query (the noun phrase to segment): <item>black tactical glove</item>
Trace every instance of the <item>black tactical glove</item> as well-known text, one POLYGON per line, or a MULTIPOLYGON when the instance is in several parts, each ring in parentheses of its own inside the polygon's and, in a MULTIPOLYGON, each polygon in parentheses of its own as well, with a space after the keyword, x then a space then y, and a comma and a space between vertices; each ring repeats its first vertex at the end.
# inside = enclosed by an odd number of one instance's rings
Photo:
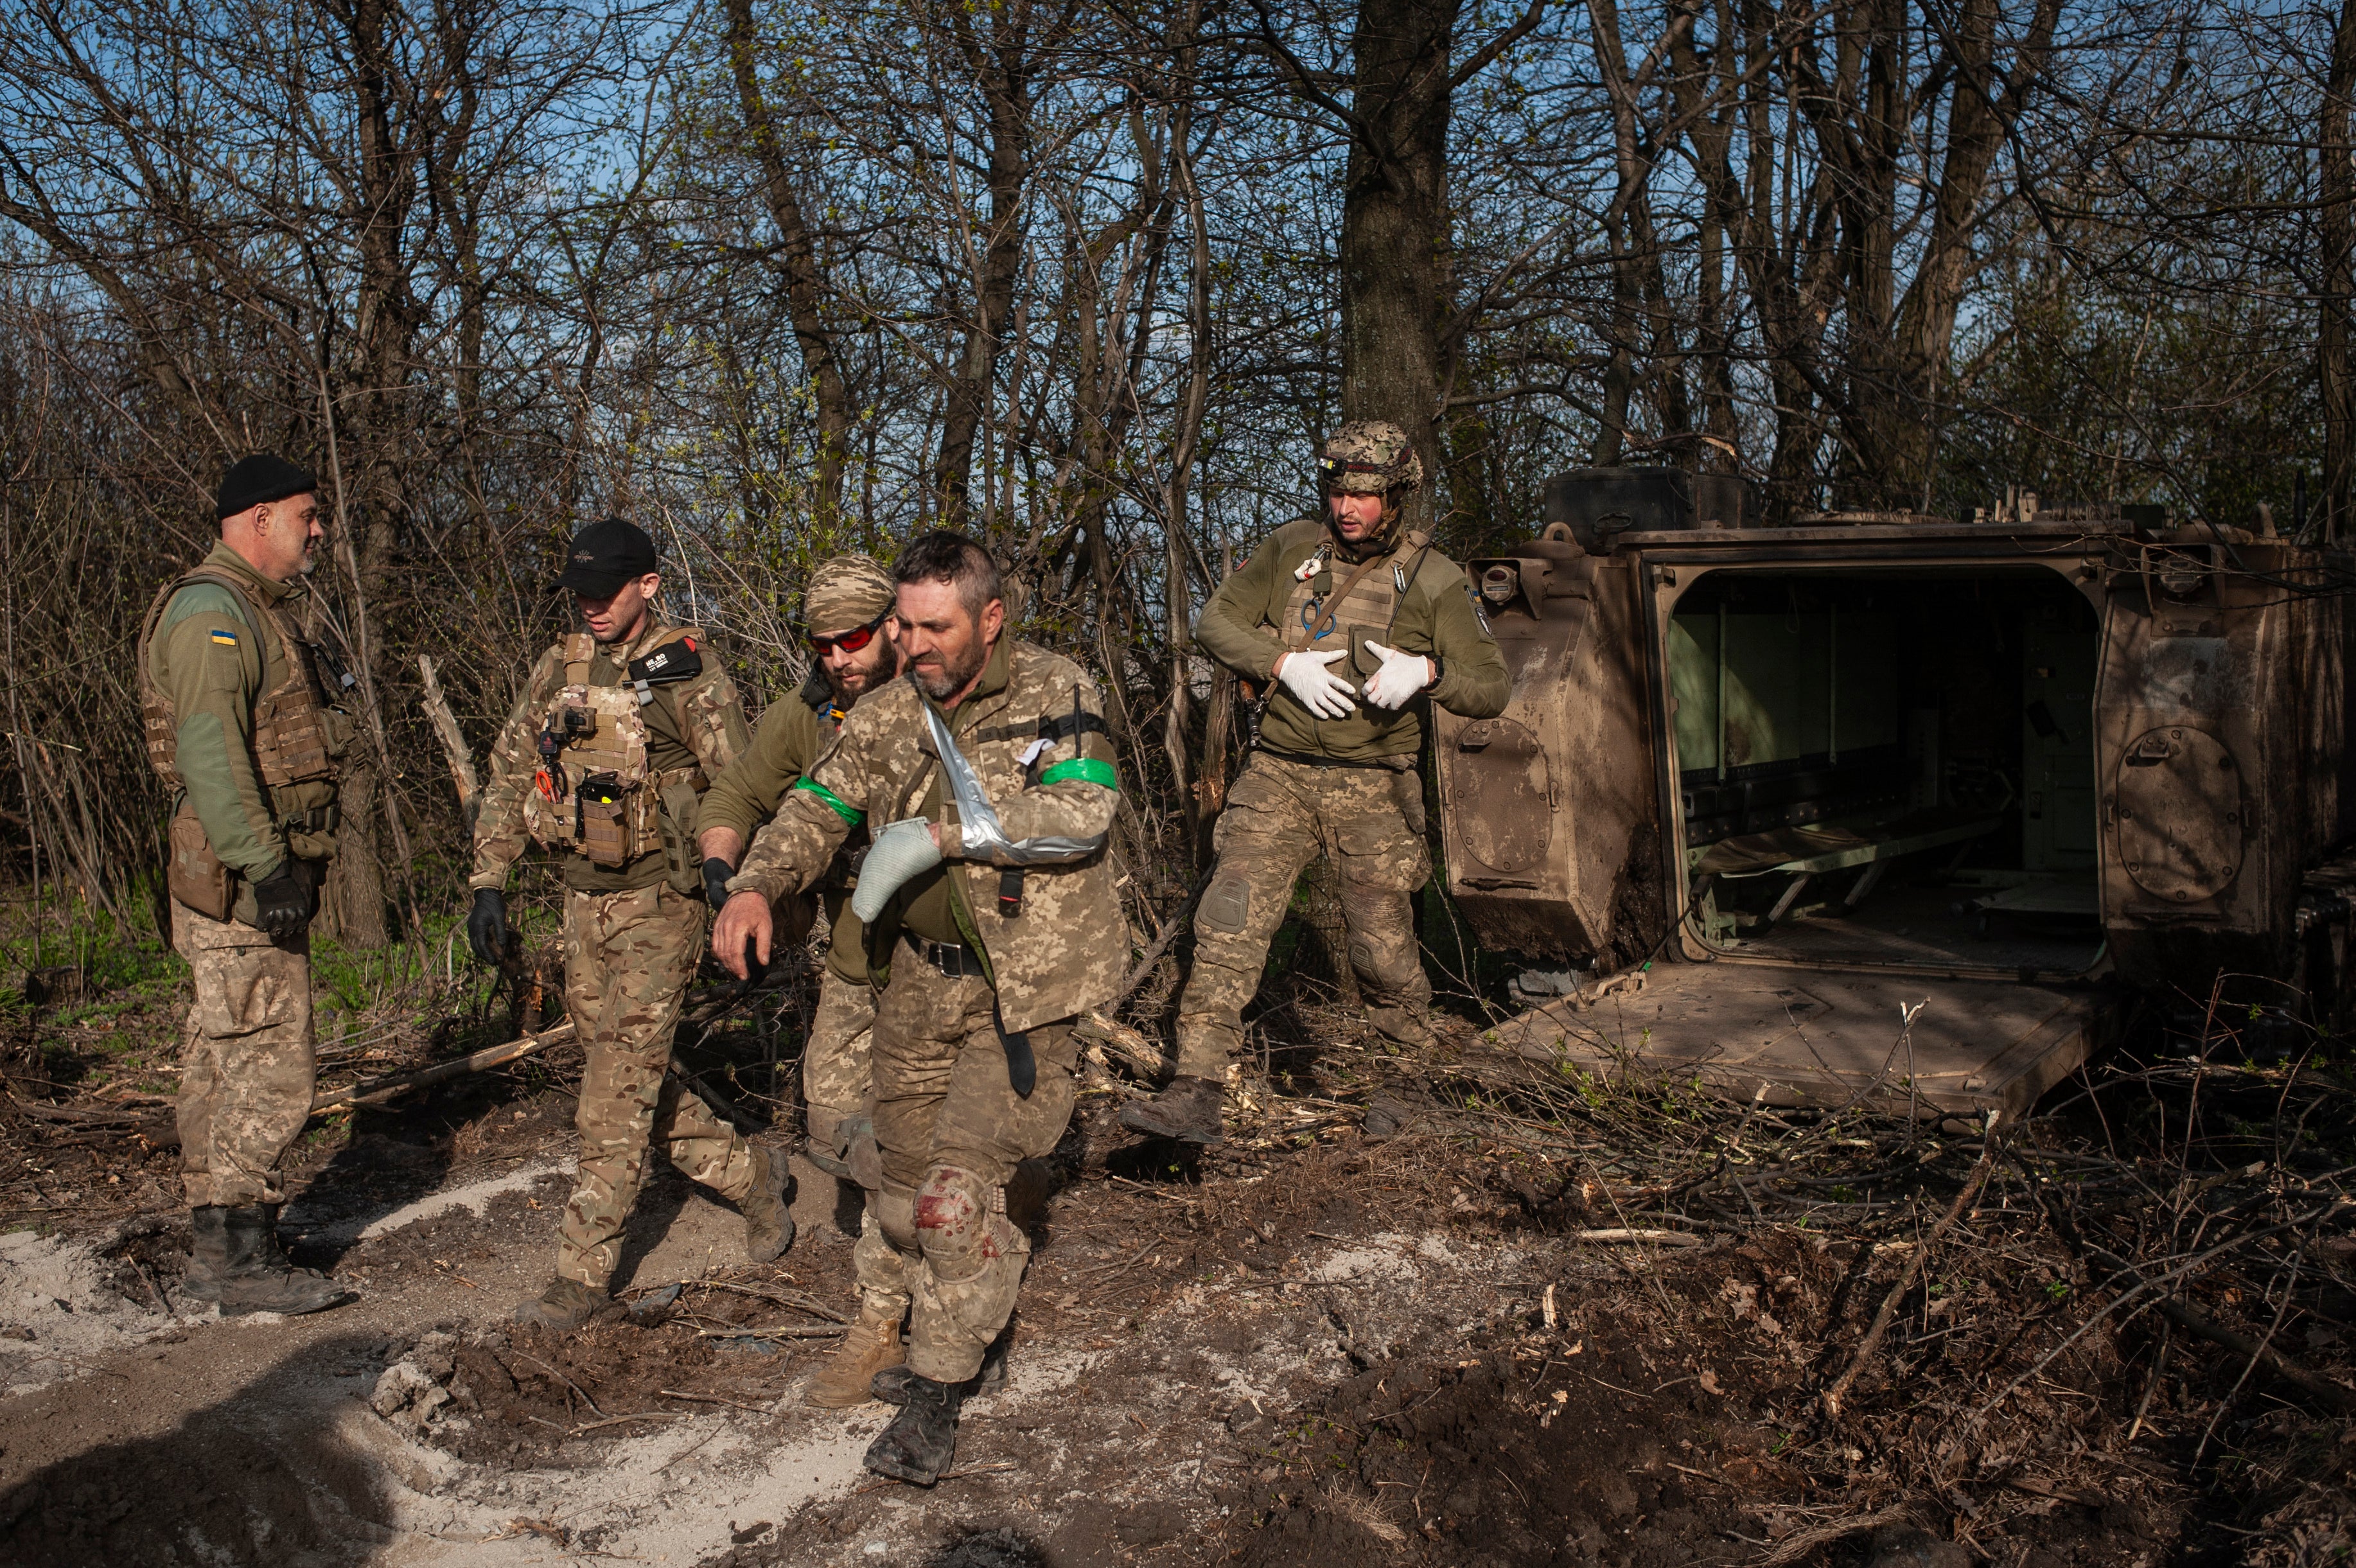
POLYGON ((725 861, 707 856, 701 863, 707 902, 714 911, 721 910, 731 896, 724 886, 735 874, 735 867, 725 861))
POLYGON ((466 927, 470 948, 475 957, 483 963, 495 965, 500 962, 507 946, 509 931, 502 892, 495 888, 482 888, 476 891, 466 927))
POLYGON ((276 940, 288 940, 304 933, 316 912, 316 893, 309 879, 290 857, 253 885, 257 906, 256 925, 276 940))

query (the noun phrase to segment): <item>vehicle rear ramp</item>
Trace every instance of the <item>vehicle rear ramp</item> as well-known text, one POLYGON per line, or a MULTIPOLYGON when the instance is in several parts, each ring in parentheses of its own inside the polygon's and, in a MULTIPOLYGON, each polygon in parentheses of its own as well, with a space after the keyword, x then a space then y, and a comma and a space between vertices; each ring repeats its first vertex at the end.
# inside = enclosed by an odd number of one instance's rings
POLYGON ((1660 964, 1592 992, 1544 1005, 1499 1026, 1497 1039, 1523 1058, 1630 1085, 1680 1083, 1745 1101, 1762 1091, 1770 1105, 1829 1107, 1862 1102, 1893 1108, 1914 1103, 1922 1113, 1976 1116, 1994 1110, 2008 1122, 2024 1116, 2041 1095, 2085 1061, 2104 1039, 2116 1008, 2114 995, 2094 987, 1716 962, 1660 964))

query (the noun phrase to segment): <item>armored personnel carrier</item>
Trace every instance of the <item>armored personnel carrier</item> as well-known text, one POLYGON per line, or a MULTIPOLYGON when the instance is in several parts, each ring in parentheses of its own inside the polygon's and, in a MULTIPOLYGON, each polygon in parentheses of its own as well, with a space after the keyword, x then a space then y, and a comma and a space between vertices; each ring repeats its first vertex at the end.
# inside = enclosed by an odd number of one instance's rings
POLYGON ((1558 996, 1514 1026, 1524 1053, 1697 1079, 1728 1092, 1792 1102, 1892 1095, 1925 1112, 2019 1112, 2132 1021, 2170 1032, 2192 1048, 2276 1054, 2340 1025, 2351 870, 2331 857, 2356 832, 2356 787, 2344 778, 2348 556, 2261 531, 2169 521, 2155 509, 2040 509, 2028 495, 1966 521, 1909 513, 1829 513, 1760 527, 1738 480, 1659 468, 1604 468, 1550 480, 1540 536, 1468 568, 1514 679, 1510 706, 1488 721, 1440 716, 1436 736, 1450 889, 1484 946, 1560 965, 1516 983, 1558 996))

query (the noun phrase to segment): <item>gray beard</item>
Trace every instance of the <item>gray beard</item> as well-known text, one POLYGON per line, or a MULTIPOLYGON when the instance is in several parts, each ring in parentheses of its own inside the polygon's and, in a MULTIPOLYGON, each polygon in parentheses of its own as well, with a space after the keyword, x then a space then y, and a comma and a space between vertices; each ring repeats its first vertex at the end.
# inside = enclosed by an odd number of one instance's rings
POLYGON ((978 674, 987 662, 987 649, 977 648, 972 661, 963 668, 946 667, 937 679, 927 679, 916 665, 910 667, 910 679, 923 693, 935 702, 943 702, 957 694, 978 674))

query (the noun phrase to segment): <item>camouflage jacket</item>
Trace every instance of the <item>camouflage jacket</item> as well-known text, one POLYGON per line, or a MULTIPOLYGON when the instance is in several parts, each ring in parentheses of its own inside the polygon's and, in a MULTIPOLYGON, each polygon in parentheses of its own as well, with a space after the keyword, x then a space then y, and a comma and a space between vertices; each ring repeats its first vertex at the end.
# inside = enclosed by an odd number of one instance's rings
MULTIPOLYGON (((1336 721, 1319 719, 1280 682, 1273 687, 1260 723, 1260 744, 1277 751, 1358 761, 1416 756, 1421 749, 1430 703, 1467 717, 1490 718, 1503 712, 1511 690, 1503 658, 1472 598, 1472 589, 1462 569, 1435 550, 1418 547, 1396 532, 1379 566, 1361 579, 1354 598, 1380 606, 1375 616, 1346 607, 1315 648, 1349 653, 1331 669, 1355 689, 1377 671, 1382 660, 1365 649, 1368 638, 1401 651, 1437 658, 1441 668, 1436 686, 1394 711, 1381 710, 1359 699, 1351 712, 1336 721)), ((1280 527, 1264 540, 1245 566, 1224 580, 1199 614, 1194 636, 1204 650, 1245 678, 1268 685, 1280 655, 1308 639, 1301 621, 1349 582, 1355 563, 1333 551, 1305 578, 1297 575, 1332 537, 1323 521, 1304 518, 1280 527)))
POLYGON ((1092 848, 1057 863, 1014 867, 967 830, 952 800, 935 809, 950 863, 903 889, 877 919, 868 949, 878 969, 917 959, 894 951, 902 911, 936 880, 945 881, 958 929, 979 952, 998 995, 1002 1026, 1013 1033, 1071 1016, 1112 996, 1130 957, 1129 933, 1105 844, 1119 800, 1098 686, 1076 663, 1032 645, 1002 638, 973 693, 946 714, 905 677, 864 697, 845 721, 837 740, 755 840, 731 891, 756 891, 774 901, 814 883, 852 828, 871 822, 879 826, 923 813, 927 798, 948 799, 928 714, 941 719, 980 782, 1006 842, 1057 840, 1092 848))
MULTIPOLYGON (((647 628, 632 644, 597 646, 587 672, 591 685, 625 685, 627 663, 684 636, 693 637, 702 656, 701 671, 682 682, 651 685, 652 700, 644 706, 649 768, 663 773, 696 768, 698 792, 749 746, 750 731, 734 684, 706 635, 650 617, 647 628)), ((541 764, 536 743, 549 705, 565 683, 565 644, 560 641, 542 653, 494 744, 475 830, 469 890, 503 887, 509 869, 529 845, 523 802, 541 764)), ((696 887, 693 822, 675 822, 667 809, 661 821, 664 844, 614 868, 602 867, 577 854, 566 854, 562 875, 568 888, 594 893, 646 887, 669 877, 685 892, 696 887)))
MULTIPOLYGON (((696 833, 718 827, 733 828, 749 843, 775 812, 791 787, 808 773, 833 741, 848 711, 836 706, 833 690, 821 673, 814 671, 795 693, 769 703, 755 725, 750 747, 726 768, 700 802, 696 833)), ((851 831, 819 883, 831 932, 828 965, 842 978, 862 984, 868 979, 863 925, 848 907, 855 860, 868 840, 863 828, 851 831)))

